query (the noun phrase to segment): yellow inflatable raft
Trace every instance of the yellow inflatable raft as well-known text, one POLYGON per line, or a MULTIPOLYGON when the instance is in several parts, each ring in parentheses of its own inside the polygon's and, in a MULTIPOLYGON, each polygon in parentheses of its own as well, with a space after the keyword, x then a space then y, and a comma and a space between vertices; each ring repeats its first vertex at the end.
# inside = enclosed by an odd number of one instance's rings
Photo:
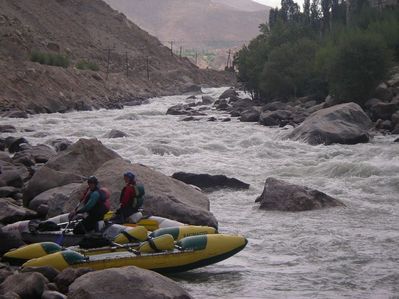
MULTIPOLYGON (((116 252, 86 256, 73 250, 67 250, 54 253, 38 258, 32 259, 23 264, 23 267, 28 267, 51 266, 59 270, 69 267, 77 268, 86 267, 98 270, 115 267, 134 266, 163 273, 178 272, 185 271, 209 265, 224 260, 242 250, 246 246, 247 241, 243 236, 220 234, 215 234, 211 235, 200 235, 187 237, 180 240, 172 247, 167 248, 166 251, 154 252, 158 250, 150 245, 140 246, 137 251, 116 252)), ((173 238, 171 235, 163 235, 163 242, 170 245, 173 238)))

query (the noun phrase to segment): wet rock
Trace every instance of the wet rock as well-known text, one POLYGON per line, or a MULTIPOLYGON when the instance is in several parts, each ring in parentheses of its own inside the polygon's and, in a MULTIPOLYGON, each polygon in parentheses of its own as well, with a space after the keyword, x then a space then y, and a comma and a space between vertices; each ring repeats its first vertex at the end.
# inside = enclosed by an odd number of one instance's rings
POLYGON ((206 95, 204 96, 202 96, 202 102, 199 104, 204 105, 209 105, 213 104, 214 101, 215 103, 215 99, 213 97, 206 95))
POLYGON ((25 208, 17 205, 4 198, 0 198, 0 222, 7 224, 27 219, 31 219, 36 217, 37 213, 28 209, 25 208))
POLYGON ((10 110, 12 111, 7 111, 2 114, 2 117, 17 118, 28 118, 28 114, 24 111, 16 110, 10 110))
POLYGON ((6 278, 6 279, 0 286, 0 294, 4 294, 11 291, 17 294, 23 299, 41 298, 42 294, 46 289, 46 285, 48 281, 42 274, 34 272, 36 273, 22 273, 14 274, 6 278))
POLYGON ((172 178, 176 179, 183 182, 187 184, 196 186, 202 189, 210 189, 214 190, 223 188, 242 189, 248 189, 250 185, 243 182, 237 179, 233 178, 229 178, 224 175, 195 174, 193 173, 177 172, 172 175, 172 178))
POLYGON ((343 104, 320 110, 311 115, 300 125, 287 135, 288 138, 295 140, 302 140, 312 145, 321 144, 329 145, 334 143, 347 144, 352 144, 368 142, 369 138, 368 130, 371 128, 371 121, 359 105, 354 103, 346 103, 343 104))
POLYGON ((0 132, 3 133, 13 133, 17 131, 15 127, 11 125, 0 125, 0 132))
POLYGON ((194 116, 188 116, 190 117, 186 117, 182 119, 180 120, 182 121, 197 121, 201 120, 198 118, 192 117, 194 116))
POLYGON ((169 108, 168 109, 166 113, 168 115, 189 115, 191 114, 193 110, 189 105, 185 104, 179 104, 174 106, 173 106, 169 108))
MULTIPOLYGON (((85 268, 80 268, 76 269, 72 268, 68 268, 64 270, 59 274, 57 276, 55 279, 55 282, 60 292, 64 293, 64 294, 68 293, 68 289, 71 284, 79 277, 88 273, 92 271, 91 269, 85 268)), ((107 285, 111 285, 108 282, 107 285)))
POLYGON ((241 113, 240 121, 245 122, 257 122, 259 121, 260 113, 258 110, 251 108, 253 109, 246 110, 241 113))
POLYGON ((60 272, 56 269, 52 267, 47 266, 44 266, 40 267, 25 267, 21 269, 21 272, 24 273, 36 272, 41 274, 49 280, 47 281, 53 282, 60 272))
POLYGON ((59 138, 51 140, 50 140, 46 143, 48 143, 56 149, 56 152, 58 152, 66 150, 72 143, 73 142, 69 140, 64 138, 59 138))
POLYGON ((230 122, 231 120, 231 118, 224 118, 223 117, 222 122, 230 122))
POLYGON ((115 268, 89 273, 77 279, 70 287, 68 298, 72 299, 83 298, 125 298, 127 294, 132 294, 136 298, 148 299, 159 298, 163 298, 188 299, 192 298, 185 290, 172 280, 157 273, 131 266, 132 267, 115 268), (111 285, 103 282, 113 281, 111 285))
POLYGON ((260 202, 260 209, 269 210, 274 210, 294 212, 311 210, 331 207, 344 206, 344 204, 338 200, 329 196, 324 193, 317 190, 302 186, 292 184, 273 178, 267 178, 266 180, 264 189, 261 195, 256 200, 256 202, 260 202))
POLYGON ((23 150, 22 144, 29 144, 29 142, 24 138, 18 138, 8 146, 8 149, 10 153, 14 153, 23 150))
POLYGON ((238 96, 238 92, 234 89, 232 88, 230 88, 228 89, 222 93, 219 97, 219 99, 224 99, 237 97, 238 96))
POLYGON ((5 151, 6 147, 5 144, 5 140, 1 138, 0 139, 0 152, 3 151, 5 151))
POLYGON ((114 129, 112 130, 103 136, 106 138, 121 138, 126 137, 129 135, 119 130, 116 130, 114 129))
POLYGON ((21 151, 14 154, 12 161, 16 164, 22 164, 28 167, 36 165, 35 164, 35 160, 32 154, 28 151, 21 151))
POLYGON ((230 108, 230 105, 229 105, 227 100, 225 99, 222 99, 215 101, 214 106, 217 108, 215 109, 222 110, 226 110, 230 108))
POLYGON ((261 113, 259 118, 259 122, 261 125, 268 126, 278 126, 282 127, 288 124, 292 121, 292 112, 288 110, 276 110, 274 111, 269 111, 261 113))

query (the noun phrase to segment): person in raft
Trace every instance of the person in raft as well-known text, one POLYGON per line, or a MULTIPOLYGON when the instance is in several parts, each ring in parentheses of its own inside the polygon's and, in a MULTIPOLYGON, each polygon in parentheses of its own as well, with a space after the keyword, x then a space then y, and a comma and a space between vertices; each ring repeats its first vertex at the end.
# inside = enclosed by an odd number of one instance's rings
POLYGON ((88 187, 81 201, 83 207, 77 209, 69 214, 69 218, 70 220, 74 219, 77 214, 87 213, 87 215, 82 221, 77 224, 73 230, 74 234, 84 234, 90 231, 97 229, 97 221, 103 220, 104 216, 109 210, 109 206, 107 202, 107 197, 104 191, 100 190, 98 179, 94 176, 90 176, 87 181, 88 187))
POLYGON ((128 218, 135 213, 137 213, 141 207, 144 201, 144 196, 145 192, 144 190, 144 186, 136 183, 135 175, 131 172, 125 172, 123 178, 124 176, 125 185, 121 191, 120 200, 120 208, 116 211, 114 216, 111 220, 111 222, 120 224, 125 223, 128 218))

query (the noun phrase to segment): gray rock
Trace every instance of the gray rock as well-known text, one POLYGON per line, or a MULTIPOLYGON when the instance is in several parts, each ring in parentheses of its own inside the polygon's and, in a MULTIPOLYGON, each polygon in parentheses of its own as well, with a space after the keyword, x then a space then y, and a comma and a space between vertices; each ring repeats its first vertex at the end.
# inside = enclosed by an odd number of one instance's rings
POLYGON ((47 216, 52 217, 60 214, 64 212, 64 206, 70 199, 71 194, 76 190, 78 190, 81 185, 80 183, 72 183, 59 187, 53 188, 37 195, 34 199, 29 202, 29 208, 37 212, 41 208, 43 208, 43 205, 47 205, 47 216))
POLYGON ((9 200, 5 198, 0 198, 0 222, 7 224, 27 219, 31 219, 37 217, 37 213, 33 211, 17 205, 13 203, 9 200))
POLYGON ((168 109, 166 113, 168 115, 189 115, 191 114, 193 110, 189 105, 185 104, 178 104, 168 108, 168 109))
POLYGON ((207 95, 203 96, 202 97, 202 102, 201 100, 200 105, 210 105, 214 103, 215 101, 216 100, 212 97, 207 95))
POLYGON ((376 89, 374 93, 374 97, 379 99, 385 102, 388 102, 392 100, 393 96, 393 94, 391 90, 385 83, 381 83, 376 89))
POLYGON ((273 111, 269 111, 261 113, 259 118, 259 122, 261 125, 268 126, 278 126, 282 127, 288 124, 292 121, 292 112, 288 110, 275 110, 273 111))
POLYGON ((331 207, 344 206, 344 204, 338 200, 329 196, 322 192, 302 186, 292 184, 272 178, 267 178, 266 180, 264 189, 261 195, 256 200, 256 202, 260 202, 260 209, 285 211, 294 212, 311 210, 331 207))
POLYGON ((260 113, 258 110, 254 109, 248 109, 250 110, 246 110, 241 113, 240 120, 242 122, 258 122, 260 117, 260 113))
POLYGON ((295 140, 302 140, 307 142, 312 145, 321 144, 329 145, 334 143, 349 144, 353 144, 370 141, 368 131, 371 126, 371 121, 359 105, 354 103, 346 103, 317 111, 311 115, 300 125, 287 135, 288 138, 295 140))
POLYGON ((187 184, 196 186, 202 189, 208 189, 215 190, 224 188, 241 189, 248 189, 250 185, 243 182, 237 179, 233 178, 229 178, 224 175, 195 174, 193 173, 177 172, 172 175, 172 178, 176 179, 183 182, 187 184))
POLYGON ((63 294, 56 291, 53 291, 47 290, 43 292, 41 299, 65 299, 68 297, 63 294))
POLYGON ((1 239, 0 246, 0 256, 7 252, 11 249, 16 248, 18 248, 26 244, 22 241, 20 236, 15 234, 3 232, 0 228, 0 241, 1 239))
POLYGON ((11 111, 7 111, 2 114, 2 117, 17 118, 28 118, 28 114, 24 111, 16 110, 9 110, 11 111))
POLYGON ((7 186, 12 186, 18 188, 22 188, 24 185, 24 180, 29 179, 30 175, 26 167, 18 165, 14 165, 10 163, 0 160, 0 169, 1 167, 0 180, 1 180, 5 182, 7 186))
POLYGON ((17 131, 15 127, 11 125, 0 125, 0 132, 3 133, 13 133, 17 131))
POLYGON ((6 279, 0 286, 0 294, 4 294, 11 291, 16 293, 23 299, 41 298, 41 296, 46 289, 46 285, 48 281, 42 274, 34 272, 36 273, 22 273, 14 274, 6 278, 6 279))
POLYGON ((388 103, 380 101, 381 100, 372 99, 367 102, 366 105, 367 106, 372 120, 375 121, 379 119, 386 120, 391 120, 392 115, 399 109, 399 102, 395 102, 395 101, 388 103))
POLYGON ((32 272, 36 272, 41 274, 47 278, 49 280, 47 281, 53 282, 60 272, 60 271, 52 267, 47 266, 44 266, 40 267, 25 267, 21 269, 22 274, 23 273, 32 272))
MULTIPOLYGON (((71 284, 79 277, 92 271, 94 271, 93 270, 86 268, 80 268, 76 269, 72 268, 68 268, 59 273, 55 279, 55 282, 60 292, 64 293, 64 294, 68 293, 68 289, 71 284)), ((107 285, 110 285, 109 281, 108 283, 107 281, 107 285)))
POLYGON ((238 92, 232 88, 230 88, 228 89, 222 93, 219 97, 219 99, 224 99, 237 97, 238 96, 238 92))
POLYGON ((74 299, 104 299, 108 298, 119 299, 125 298, 130 295, 135 298, 148 299, 160 298, 169 299, 188 299, 192 298, 186 291, 172 280, 157 273, 135 267, 126 267, 122 268, 115 268, 89 273, 76 279, 74 283, 70 286, 70 291, 67 298, 74 299), (108 284, 109 280, 113 284, 108 284))
POLYGON ((10 186, 3 186, 5 187, 0 187, 0 198, 13 197, 18 193, 21 192, 21 189, 10 186))
POLYGON ((119 130, 116 130, 114 129, 112 130, 106 134, 105 135, 104 137, 107 138, 121 138, 129 136, 125 133, 119 130))
POLYGON ((12 142, 13 143, 9 144, 8 149, 10 153, 14 153, 22 150, 21 144, 29 144, 29 142, 24 138, 19 138, 12 142))
POLYGON ((1 268, 0 271, 0 284, 9 276, 10 276, 14 273, 9 269, 5 268, 1 268))
POLYGON ((72 141, 69 140, 64 138, 56 138, 58 139, 53 139, 46 142, 48 143, 56 149, 56 152, 64 151, 65 150, 71 145, 72 145, 72 141))
POLYGON ((13 292, 8 292, 3 295, 0 295, 0 299, 21 299, 21 298, 17 293, 13 292))
MULTIPOLYGON (((123 175, 126 171, 131 171, 136 174, 138 182, 143 184, 146 191, 146 195, 143 207, 145 212, 149 214, 165 217, 185 223, 197 225, 207 225, 217 227, 217 221, 213 214, 209 212, 210 205, 209 200, 204 194, 185 184, 140 164, 132 164, 120 158, 106 162, 95 173, 102 186, 107 187, 111 193, 111 207, 114 209, 119 206, 119 200, 120 192, 124 186, 123 175)), ((70 199, 64 206, 65 211, 72 210, 82 195, 87 186, 86 184, 82 184, 80 190, 71 194, 70 199)))
POLYGON ((79 183, 83 181, 83 179, 80 175, 68 172, 57 171, 46 166, 44 166, 37 171, 29 182, 23 194, 24 206, 30 206, 30 201, 40 194, 48 190, 59 187, 67 185, 73 183, 79 183))

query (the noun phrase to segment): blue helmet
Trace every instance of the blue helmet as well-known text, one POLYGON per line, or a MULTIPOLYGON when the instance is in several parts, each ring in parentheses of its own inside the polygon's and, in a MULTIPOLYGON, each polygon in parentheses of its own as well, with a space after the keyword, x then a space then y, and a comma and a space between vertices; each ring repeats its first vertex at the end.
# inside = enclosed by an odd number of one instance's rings
POLYGON ((126 172, 125 174, 124 172, 124 177, 126 177, 131 181, 133 181, 135 179, 135 175, 131 172, 126 172))

